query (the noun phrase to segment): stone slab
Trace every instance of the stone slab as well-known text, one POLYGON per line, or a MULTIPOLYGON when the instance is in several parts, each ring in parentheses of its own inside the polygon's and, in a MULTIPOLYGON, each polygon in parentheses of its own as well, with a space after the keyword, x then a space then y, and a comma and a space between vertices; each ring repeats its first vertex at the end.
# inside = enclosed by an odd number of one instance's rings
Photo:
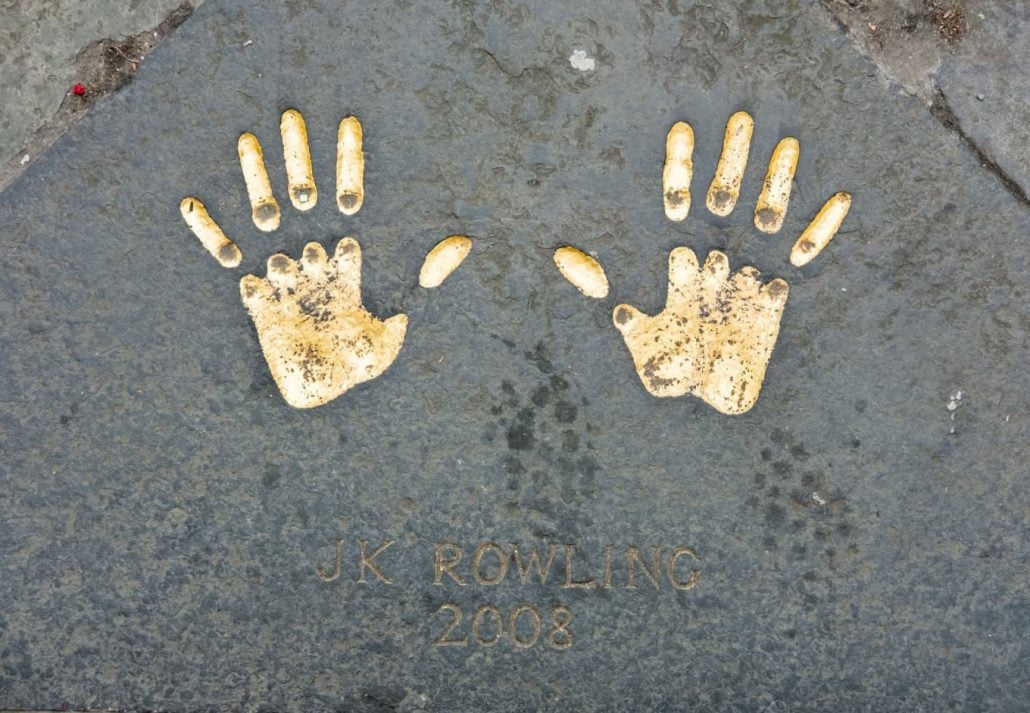
POLYGON ((820 8, 804 2, 523 4, 311 2, 206 3, 142 68, 135 82, 87 117, 0 196, 0 707, 154 710, 978 710, 1015 711, 1025 708, 1027 650, 1028 212, 918 101, 888 90, 820 8), (746 416, 726 417, 694 398, 654 399, 640 385, 610 313, 623 300, 654 313, 663 303, 669 249, 726 250, 734 269, 747 264, 790 281, 792 292, 761 398, 746 416), (296 256, 309 239, 330 244, 350 234, 364 247, 364 301, 375 315, 410 314, 409 339, 387 374, 316 410, 293 410, 280 399, 239 298, 237 279, 280 250, 296 256), (307 116, 317 181, 331 185, 336 122, 349 113, 362 118, 367 156, 365 208, 346 219, 328 201, 301 215, 286 206, 281 168, 272 175, 285 209, 282 229, 266 235, 253 229, 234 151, 242 130, 263 138, 269 167, 281 167, 277 118, 290 106, 307 116), (713 171, 727 116, 744 107, 757 123, 740 209, 719 220, 698 205, 681 225, 664 220, 660 187, 665 131, 678 119, 694 125, 697 196, 713 171), (779 236, 759 236, 749 217, 770 151, 788 133, 803 145, 791 212, 779 236), (830 193, 844 189, 855 197, 842 233, 816 261, 800 271, 786 262, 791 242, 830 193), (225 271, 206 255, 179 219, 178 202, 199 195, 245 252, 240 271, 225 271), (564 243, 590 249, 609 271, 611 297, 591 302, 558 277, 550 253, 564 243), (474 236, 473 254, 439 291, 422 292, 415 281, 425 251, 451 232, 474 236), (513 556, 501 578, 492 547, 556 552, 549 580, 521 582, 513 556), (360 563, 361 542, 377 564, 390 583, 360 563), (660 547, 656 586, 642 573, 660 547), (434 559, 450 559, 463 552, 452 578, 434 559), (493 644, 499 611, 506 632, 493 644))

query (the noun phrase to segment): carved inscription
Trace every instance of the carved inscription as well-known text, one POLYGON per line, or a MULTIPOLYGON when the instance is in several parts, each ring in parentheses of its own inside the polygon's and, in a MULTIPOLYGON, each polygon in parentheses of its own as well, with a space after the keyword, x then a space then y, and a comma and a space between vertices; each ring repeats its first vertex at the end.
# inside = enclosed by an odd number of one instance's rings
POLYGON ((548 629, 541 643, 541 636, 544 631, 544 616, 536 606, 526 603, 515 604, 506 612, 490 603, 477 608, 471 618, 471 625, 467 630, 463 622, 465 617, 460 604, 446 603, 439 607, 438 612, 448 617, 441 632, 432 643, 439 647, 454 646, 463 647, 473 645, 490 648, 507 638, 516 648, 527 649, 542 643, 553 649, 566 650, 573 646, 575 638, 571 628, 573 615, 569 607, 559 604, 550 607, 548 617, 548 629))
MULTIPOLYGON (((357 541, 357 577, 355 581, 360 584, 368 584, 369 580, 366 574, 371 574, 376 581, 386 584, 392 584, 393 580, 389 578, 375 559, 397 541, 390 539, 382 540, 369 551, 369 540, 362 539, 357 541)), ((316 565, 316 574, 322 581, 331 582, 339 578, 343 572, 345 540, 340 539, 335 542, 335 561, 333 567, 327 570, 320 565, 316 565)))
MULTIPOLYGON (((533 587, 536 594, 540 587, 587 591, 624 590, 684 592, 694 589, 701 582, 700 555, 690 546, 636 545, 605 545, 599 549, 581 548, 571 543, 502 543, 485 540, 471 547, 445 540, 434 543, 432 553, 432 586, 437 587, 533 587)), ((431 644, 436 647, 472 647, 489 648, 504 644, 520 649, 544 647, 560 651, 572 648, 577 640, 572 627, 574 615, 570 607, 558 602, 541 606, 527 601, 501 607, 485 601, 474 608, 447 601, 437 608, 437 633, 431 644)), ((334 557, 331 566, 316 565, 315 572, 322 581, 331 583, 343 577, 358 585, 393 585, 388 551, 397 541, 389 538, 376 541, 366 539, 338 540, 334 543, 334 557)))
POLYGON ((532 582, 545 585, 551 582, 563 589, 601 589, 650 587, 658 591, 667 586, 684 591, 692 590, 700 582, 700 571, 690 568, 690 562, 700 562, 700 557, 694 548, 683 546, 671 548, 656 546, 649 547, 605 545, 602 552, 589 556, 580 551, 575 544, 528 546, 512 543, 506 547, 494 542, 480 542, 468 556, 468 551, 456 542, 437 542, 434 551, 434 585, 441 586, 446 582, 466 586, 472 583, 482 586, 496 586, 506 581, 525 585, 532 582))

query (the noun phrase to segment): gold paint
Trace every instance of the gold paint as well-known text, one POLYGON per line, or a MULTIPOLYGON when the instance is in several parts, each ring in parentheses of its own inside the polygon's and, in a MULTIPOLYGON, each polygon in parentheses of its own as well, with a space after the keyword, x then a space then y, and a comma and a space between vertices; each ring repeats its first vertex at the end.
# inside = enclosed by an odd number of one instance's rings
POLYGON ((661 571, 660 554, 660 547, 651 546, 651 569, 644 561, 640 549, 635 546, 628 546, 626 550, 627 568, 627 589, 635 589, 637 566, 639 565, 641 571, 656 589, 660 589, 659 579, 661 571))
POLYGON ((466 586, 466 583, 461 576, 452 569, 462 560, 463 551, 460 545, 448 542, 439 542, 435 544, 434 553, 434 585, 442 585, 442 578, 444 573, 448 574, 459 586, 466 586), (450 556, 446 557, 444 555, 445 549, 449 551, 450 556))
POLYGON ((471 629, 473 638, 480 646, 489 647, 498 643, 504 635, 504 617, 500 610, 495 606, 487 604, 479 607, 473 616, 471 629), (484 618, 487 613, 492 614, 496 624, 496 629, 493 637, 488 639, 482 636, 482 627, 484 618))
POLYGON ((563 276, 586 296, 598 299, 604 299, 609 293, 609 282, 602 267, 593 257, 582 251, 572 247, 563 247, 556 250, 553 257, 555 263, 563 276))
POLYGON ((431 249, 427 255, 420 270, 419 281, 420 286, 424 288, 435 288, 444 282, 447 278, 467 257, 472 247, 472 241, 467 236, 453 235, 444 239, 431 249))
POLYGON ((785 281, 778 278, 762 286, 757 269, 744 267, 731 277, 728 260, 722 252, 712 251, 701 268, 690 248, 679 247, 670 252, 668 293, 665 309, 657 315, 649 316, 626 304, 616 306, 612 319, 623 336, 644 388, 655 397, 673 397, 691 393, 723 413, 731 415, 745 413, 757 400, 776 340, 789 289, 785 281))
POLYGON ((531 551, 527 560, 523 560, 519 544, 512 544, 512 557, 522 584, 527 584, 530 578, 532 570, 536 568, 540 585, 546 584, 558 550, 558 545, 552 544, 548 545, 546 563, 542 561, 535 546, 531 551))
POLYGON ((517 648, 531 648, 537 643, 542 629, 542 620, 539 611, 532 604, 518 604, 511 609, 508 621, 508 628, 512 641, 517 648), (529 638, 520 638, 518 634, 518 625, 520 614, 527 613, 531 614, 532 625, 529 638))
POLYGON ((265 359, 280 391, 287 403, 297 408, 311 408, 331 401, 355 385, 378 377, 393 363, 404 341, 408 319, 401 313, 383 321, 367 312, 360 301, 361 255, 359 244, 349 237, 338 242, 334 257, 328 258, 320 243, 307 243, 299 263, 280 253, 269 258, 267 278, 245 275, 240 282, 242 299, 254 322, 265 359))
POLYGON ((280 125, 288 183, 288 191, 292 204, 297 210, 305 211, 314 207, 317 202, 317 190, 313 175, 306 123, 299 111, 290 109, 282 114, 280 125))
POLYGON ((488 586, 497 585, 506 577, 508 568, 508 556, 500 546, 491 542, 482 542, 474 552, 472 563, 472 571, 473 577, 478 584, 488 586), (492 577, 485 577, 481 571, 483 557, 488 553, 492 553, 498 559, 498 572, 492 577))
POLYGON ((337 160, 336 168, 337 172, 336 186, 337 202, 339 210, 346 215, 353 215, 359 211, 363 203, 364 154, 362 149, 363 131, 359 120, 352 115, 342 119, 338 127, 337 160))
POLYGON ((564 589, 593 589, 596 585, 596 580, 592 579, 575 581, 573 574, 573 561, 575 550, 575 545, 571 544, 565 544, 565 581, 560 587, 564 589))
POLYGON ((442 633, 434 640, 434 644, 438 646, 465 646, 469 643, 467 636, 463 632, 461 638, 449 638, 453 631, 459 627, 463 618, 463 614, 460 606, 453 603, 444 603, 439 607, 438 612, 449 611, 452 616, 451 620, 442 633))
POLYGON ((335 566, 334 570, 330 572, 323 569, 320 565, 316 565, 316 574, 322 581, 331 582, 339 578, 341 573, 342 551, 344 540, 338 539, 335 546, 335 566))
POLYGON ((796 267, 801 267, 805 265, 817 256, 835 236, 849 210, 851 203, 851 196, 846 192, 838 192, 826 202, 798 239, 792 249, 789 261, 796 267))
POLYGON ((366 583, 365 574, 366 568, 376 576, 378 580, 386 584, 392 584, 392 580, 387 576, 375 561, 375 558, 397 541, 390 539, 382 541, 371 553, 366 554, 368 544, 368 540, 362 539, 359 542, 360 549, 359 556, 359 576, 358 583, 366 583))
POLYGON ((573 621, 573 613, 569 607, 560 604, 552 606, 550 614, 550 621, 553 628, 548 635, 548 644, 553 648, 560 650, 567 650, 574 645, 575 637, 570 627, 573 621))
POLYGON ((670 582, 675 588, 684 591, 688 591, 694 588, 700 582, 700 572, 693 569, 690 575, 686 580, 681 580, 676 577, 675 570, 678 559, 684 555, 689 555, 694 561, 701 561, 697 551, 690 547, 677 547, 673 551, 668 560, 667 565, 667 575, 670 582))
POLYGON ((778 143, 771 157, 761 193, 755 207, 754 222, 757 228, 763 232, 773 234, 781 229, 788 207, 792 185, 799 157, 800 147, 797 140, 787 136, 778 143))
POLYGON ((707 194, 707 207, 711 213, 721 216, 728 216, 735 208, 748 159, 754 124, 752 117, 746 111, 739 111, 732 115, 726 125, 722 152, 712 181, 707 194))
POLYGON ((267 232, 276 230, 280 224, 280 208, 273 194, 263 157, 262 148, 257 138, 252 133, 244 133, 238 139, 238 153, 242 172, 245 181, 252 212, 252 219, 257 229, 267 232))
POLYGON ((180 203, 180 212, 183 218, 193 233, 207 250, 223 267, 233 268, 239 265, 242 259, 242 253, 236 244, 226 236, 220 227, 210 216, 206 208, 200 200, 194 197, 186 197, 180 203))
POLYGON ((677 122, 668 132, 666 144, 666 156, 663 173, 663 194, 666 217, 674 221, 682 221, 688 215, 691 201, 690 186, 693 171, 692 154, 694 147, 694 136, 692 128, 686 122, 677 122))

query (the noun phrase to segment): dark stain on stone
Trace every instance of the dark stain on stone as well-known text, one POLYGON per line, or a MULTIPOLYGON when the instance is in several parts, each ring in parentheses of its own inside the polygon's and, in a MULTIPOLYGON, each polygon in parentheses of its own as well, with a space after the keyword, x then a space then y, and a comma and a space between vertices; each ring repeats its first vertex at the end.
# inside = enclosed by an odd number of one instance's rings
POLYGON ((535 383, 524 385, 511 381, 503 381, 494 402, 486 406, 490 417, 485 425, 481 442, 488 444, 501 442, 508 447, 499 458, 498 469, 506 487, 506 495, 497 506, 506 514, 519 513, 531 530, 573 537, 590 520, 581 514, 580 507, 586 500, 596 497, 601 468, 592 454, 591 435, 597 435, 596 427, 580 418, 588 403, 566 378, 554 373, 554 365, 547 350, 539 345, 535 350, 515 353, 525 356, 545 377, 535 383))
POLYGON ((72 402, 69 407, 69 413, 61 415, 59 419, 61 426, 67 426, 76 417, 79 407, 78 403, 72 402))
POLYGON ((564 430, 562 433, 562 450, 569 453, 575 452, 578 450, 580 441, 579 436, 574 430, 564 430))
POLYGON ((766 208, 762 208, 757 213, 758 221, 764 226, 770 226, 774 224, 776 219, 776 214, 772 209, 766 208))
POLYGON ((507 453, 502 460, 503 467, 506 473, 517 475, 523 473, 525 469, 521 461, 513 455, 507 453))
POLYGON ((262 478, 262 485, 268 488, 277 488, 282 478, 282 470, 280 466, 273 464, 266 464, 265 471, 262 478))
POLYGON ((767 524, 774 527, 782 526, 786 517, 786 511, 782 506, 776 503, 769 503, 765 509, 765 519, 767 524))
MULTIPOLYGON (((840 572, 859 552, 858 544, 851 542, 856 526, 846 499, 835 490, 831 481, 832 464, 821 461, 818 454, 813 454, 787 429, 777 428, 768 433, 772 445, 760 449, 761 464, 767 464, 755 473, 753 482, 760 496, 747 499, 747 507, 759 512, 766 528, 761 537, 789 538, 789 542, 780 542, 784 550, 784 567, 800 562, 811 566, 815 560, 829 572, 840 572), (790 459, 779 457, 781 450, 790 453, 790 459), (800 469, 797 463, 805 463, 808 467, 800 469)), ((758 540, 766 550, 770 550, 765 539, 758 540)))
POLYGON ((535 441, 534 432, 534 410, 527 407, 519 410, 515 417, 514 422, 507 428, 507 441, 509 449, 522 451, 532 449, 535 441))
POLYGON ((551 400, 552 392, 548 386, 541 385, 535 389, 531 397, 531 400, 534 405, 538 407, 544 407, 551 400))
POLYGON ((542 373, 549 374, 553 373, 554 368, 550 356, 549 350, 545 344, 541 342, 538 343, 533 351, 526 351, 524 354, 525 358, 536 366, 542 373))
POLYGON ((558 422, 567 424, 575 421, 577 416, 578 411, 577 406, 567 401, 561 400, 556 403, 554 410, 555 417, 558 422))

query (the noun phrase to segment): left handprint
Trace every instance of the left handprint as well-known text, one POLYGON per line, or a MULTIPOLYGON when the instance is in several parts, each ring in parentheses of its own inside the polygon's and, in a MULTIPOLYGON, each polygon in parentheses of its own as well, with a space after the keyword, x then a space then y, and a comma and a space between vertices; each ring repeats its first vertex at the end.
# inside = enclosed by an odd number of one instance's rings
MULTIPOLYGON (((310 408, 330 402, 357 384, 379 377, 395 360, 403 344, 408 322, 407 314, 399 314, 381 321, 366 310, 361 302, 361 252, 357 241, 348 237, 339 241, 331 258, 317 241, 307 244, 299 261, 279 253, 268 259, 267 278, 246 274, 240 281, 241 296, 257 330, 259 341, 269 369, 285 401, 294 408, 310 408)), ((282 115, 281 128, 289 196, 295 208, 304 212, 316 205, 318 194, 312 171, 305 121, 293 108, 282 115)), ((347 216, 360 210, 364 199, 364 166, 362 126, 354 116, 340 121, 337 148, 337 207, 347 216)), ((262 231, 274 231, 280 224, 280 209, 273 193, 258 139, 246 132, 239 139, 238 150, 255 226, 262 231)), ((243 260, 239 247, 226 236, 199 199, 189 196, 180 202, 180 213, 200 242, 224 267, 235 268, 243 260)), ((426 256, 418 281, 423 288, 437 288, 469 254, 473 242, 465 236, 453 235, 438 243, 426 256)))

